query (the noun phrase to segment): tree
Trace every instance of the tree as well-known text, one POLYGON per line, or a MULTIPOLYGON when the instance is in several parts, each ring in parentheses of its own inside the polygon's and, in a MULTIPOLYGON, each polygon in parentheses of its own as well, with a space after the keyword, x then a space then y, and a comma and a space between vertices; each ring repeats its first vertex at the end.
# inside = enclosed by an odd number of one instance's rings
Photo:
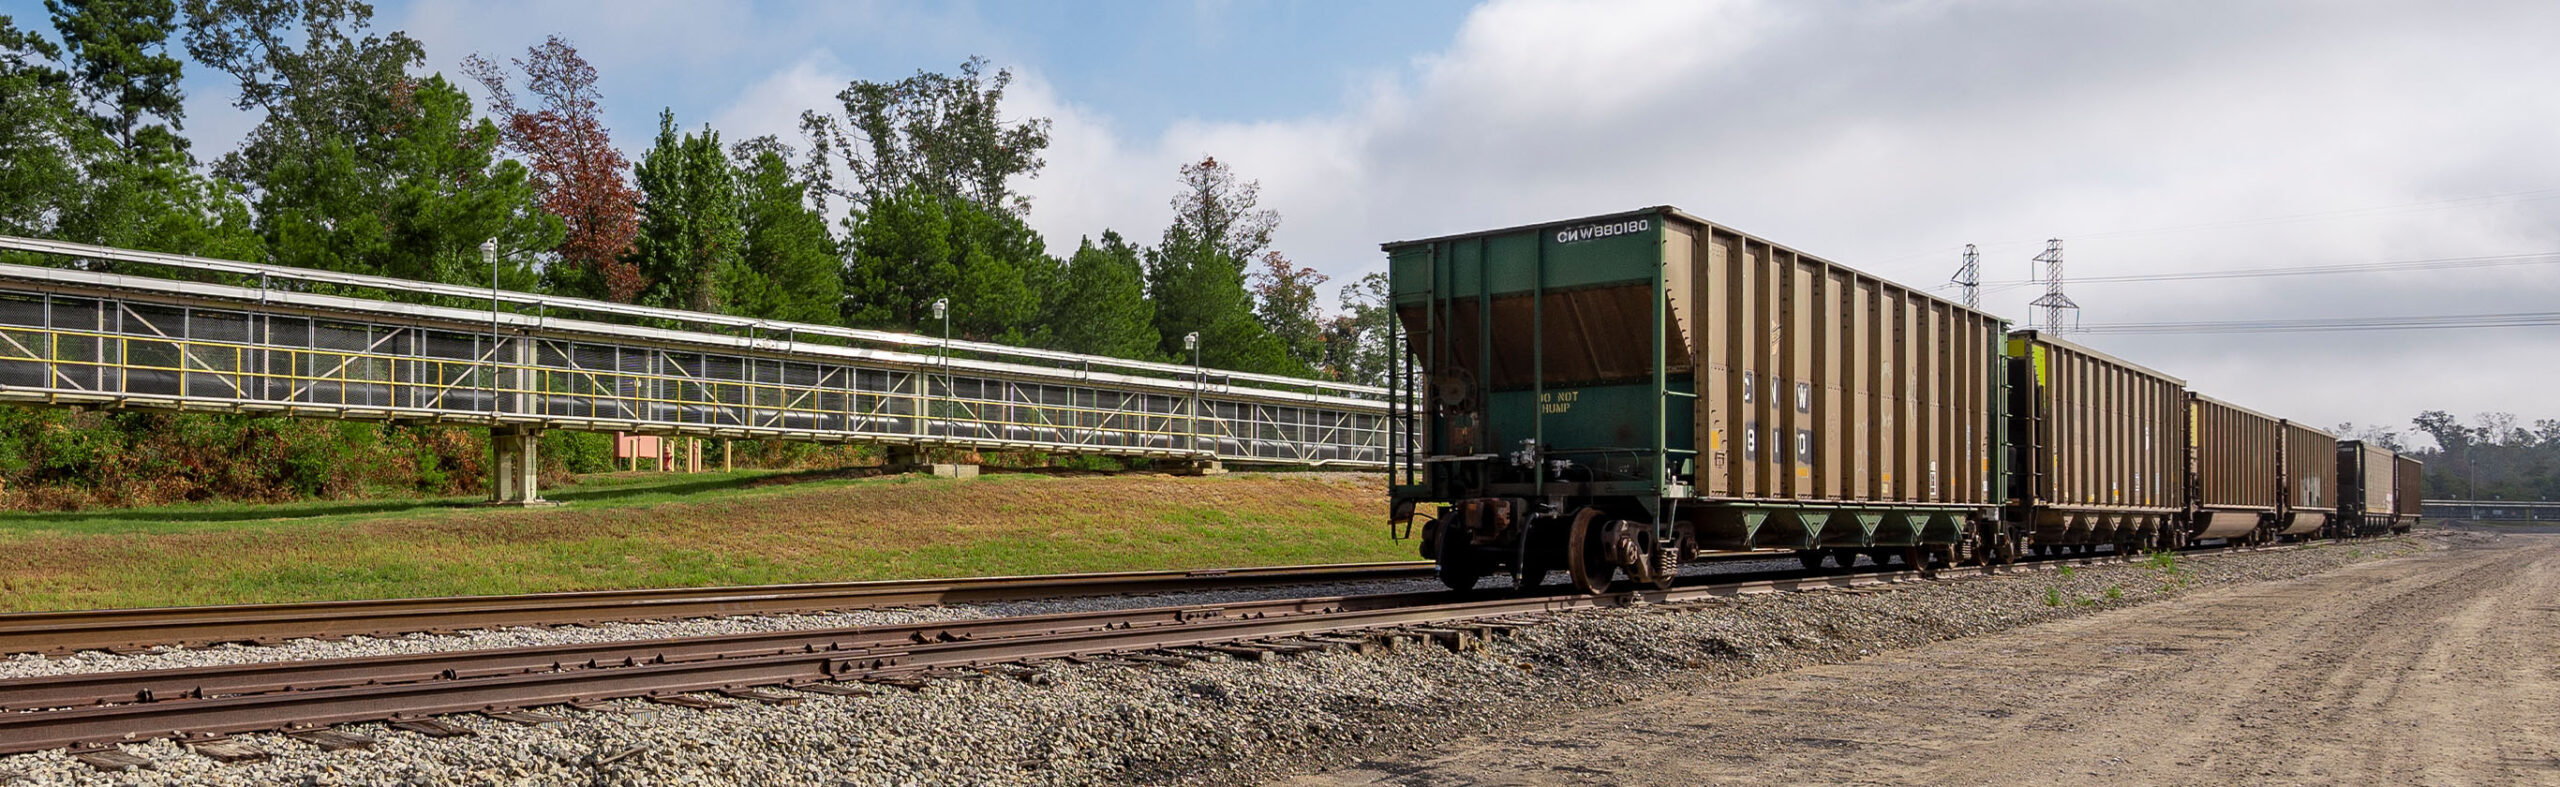
POLYGON ((82 120, 75 107, 68 75, 50 65, 61 58, 61 49, 35 32, 19 30, 9 16, 0 15, 0 233, 35 236, 51 234, 56 212, 76 194, 81 181, 80 164, 69 141, 82 133, 82 120))
POLYGON ((530 108, 519 106, 504 68, 476 54, 466 59, 463 70, 487 88, 508 149, 526 157, 544 210, 564 220, 565 234, 556 252, 558 260, 543 271, 551 291, 623 302, 635 299, 648 282, 628 260, 638 228, 638 193, 624 176, 631 166, 614 145, 602 120, 596 71, 569 42, 554 34, 511 63, 526 76, 527 90, 537 102, 530 108))
POLYGON ((722 311, 726 301, 719 285, 733 280, 744 245, 736 179, 716 133, 706 126, 701 133, 678 136, 671 110, 662 112, 657 140, 634 169, 643 198, 639 231, 635 239, 631 260, 647 283, 637 302, 653 305, 710 312, 722 311))
POLYGON ((1044 322, 1053 332, 1052 348, 1072 352, 1145 360, 1160 358, 1161 338, 1155 333, 1153 304, 1146 298, 1141 252, 1115 232, 1105 230, 1099 243, 1087 237, 1064 267, 1062 284, 1054 293, 1044 322))
POLYGON ((469 98, 439 75, 420 82, 401 84, 379 107, 389 133, 323 140, 308 156, 278 162, 258 203, 261 223, 277 263, 449 283, 488 284, 491 275, 478 250, 483 241, 496 240, 507 263, 506 287, 531 289, 530 255, 557 246, 563 233, 559 219, 539 209, 527 169, 521 163, 497 158, 500 133, 492 122, 474 118, 469 98))
POLYGON ((1039 283, 1052 277, 1042 238, 1019 219, 963 200, 936 197, 914 188, 875 204, 855 218, 849 243, 853 249, 845 273, 844 313, 848 325, 938 334, 943 326, 931 318, 930 303, 948 298, 952 330, 967 338, 1016 344, 1045 344, 1039 283))
POLYGON ((843 291, 842 262, 824 217, 806 203, 810 185, 796 176, 788 149, 770 136, 739 143, 732 152, 738 171, 744 244, 735 281, 728 287, 733 313, 786 321, 826 324, 837 323, 843 291))
POLYGON ((1256 313, 1261 323, 1282 346, 1292 360, 1305 367, 1314 368, 1323 363, 1327 338, 1316 288, 1328 278, 1310 268, 1295 266, 1278 252, 1272 251, 1262 255, 1263 269, 1251 284, 1258 297, 1256 313))
POLYGON ((169 131, 182 127, 183 95, 177 86, 183 63, 168 54, 168 38, 175 28, 175 0, 45 0, 46 7, 70 57, 71 76, 94 124, 121 148, 131 151, 144 144, 182 151, 186 142, 169 131), (159 119, 158 124, 145 124, 145 117, 159 119))
POLYGON ((334 141, 362 150, 381 146, 383 137, 398 134, 402 110, 393 97, 416 91, 407 69, 424 61, 423 47, 399 31, 381 37, 368 33, 373 8, 360 0, 184 0, 187 19, 186 48, 196 60, 235 77, 241 94, 233 104, 242 110, 263 109, 267 114, 236 151, 223 156, 216 173, 261 192, 276 185, 280 168, 328 153, 323 149, 334 141))
POLYGON ((827 194, 848 198, 857 213, 912 190, 930 197, 961 199, 991 211, 1017 215, 1028 212, 1028 199, 1010 190, 1014 177, 1036 177, 1044 162, 1039 153, 1049 145, 1050 120, 1035 117, 1008 124, 1001 116, 1003 94, 1013 78, 1009 69, 985 76, 986 59, 973 57, 961 64, 958 77, 925 71, 895 82, 854 81, 836 96, 843 110, 841 119, 812 110, 802 113, 802 127, 814 147, 806 169, 824 208, 827 194), (841 190, 833 185, 833 169, 839 164, 853 175, 853 188, 841 190))
POLYGON ((1278 220, 1276 212, 1257 208, 1258 186, 1251 182, 1238 183, 1232 170, 1210 157, 1181 168, 1182 189, 1172 201, 1176 216, 1159 246, 1147 253, 1148 295, 1154 303, 1163 356, 1184 359, 1192 354, 1182 346, 1186 336, 1195 332, 1201 335, 1202 364, 1237 371, 1304 375, 1311 372, 1257 319, 1255 300, 1245 287, 1246 261, 1265 250, 1278 220))
POLYGON ((1374 272, 1340 289, 1340 313, 1328 323, 1325 367, 1339 380, 1382 387, 1389 385, 1394 353, 1402 351, 1393 345, 1393 315, 1389 300, 1389 281, 1385 272, 1374 272))

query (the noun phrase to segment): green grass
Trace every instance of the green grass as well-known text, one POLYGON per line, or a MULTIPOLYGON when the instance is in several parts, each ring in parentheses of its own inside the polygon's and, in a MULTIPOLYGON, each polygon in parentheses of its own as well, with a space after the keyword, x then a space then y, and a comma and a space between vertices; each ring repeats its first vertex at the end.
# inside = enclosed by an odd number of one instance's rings
POLYGON ((1240 475, 1210 478, 990 475, 969 482, 914 476, 851 478, 819 473, 743 472, 699 475, 629 474, 590 478, 545 494, 570 504, 554 509, 495 509, 461 499, 323 502, 271 505, 212 504, 148 509, 0 515, 0 610, 24 610, 514 593, 566 590, 1079 572, 1412 559, 1411 545, 1386 538, 1380 483, 1308 477, 1240 475))
MULTIPOLYGON (((483 496, 313 501, 271 504, 224 502, 62 512, 0 512, 0 534, 19 533, 91 534, 200 532, 294 524, 328 525, 382 519, 430 517, 485 511, 483 496)), ((591 475, 579 478, 575 484, 543 489, 544 498, 581 507, 629 507, 684 500, 705 500, 778 491, 787 485, 750 488, 756 482, 797 481, 787 486, 909 483, 929 480, 906 476, 868 479, 835 478, 831 471, 749 471, 682 474, 641 472, 591 475)), ((984 478, 999 481, 1013 476, 993 475, 984 478)))

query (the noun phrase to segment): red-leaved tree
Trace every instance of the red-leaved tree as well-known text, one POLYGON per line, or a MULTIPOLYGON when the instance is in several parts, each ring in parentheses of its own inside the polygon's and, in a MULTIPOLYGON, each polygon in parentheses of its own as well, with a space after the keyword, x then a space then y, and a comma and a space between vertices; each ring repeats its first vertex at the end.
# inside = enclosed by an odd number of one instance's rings
POLYGON ((649 282, 626 257, 638 231, 638 192, 624 175, 631 169, 622 153, 613 147, 601 117, 596 71, 569 42, 554 34, 511 63, 524 74, 527 92, 536 100, 532 107, 519 106, 507 72, 495 62, 476 54, 465 59, 463 69, 491 94, 491 114, 500 120, 509 149, 528 159, 545 209, 565 220, 567 233, 557 251, 560 263, 546 268, 546 279, 554 291, 629 303, 649 282))

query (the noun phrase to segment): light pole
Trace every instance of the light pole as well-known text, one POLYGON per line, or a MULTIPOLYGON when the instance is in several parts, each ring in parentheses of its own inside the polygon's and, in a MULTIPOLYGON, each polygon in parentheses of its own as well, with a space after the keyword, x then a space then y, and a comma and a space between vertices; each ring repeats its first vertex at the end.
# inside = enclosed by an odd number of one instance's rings
POLYGON ((942 366, 945 373, 945 396, 956 394, 950 363, 951 325, 949 315, 949 302, 947 297, 938 299, 930 305, 934 317, 942 322, 943 330, 943 341, 940 349, 942 366))
POLYGON ((499 412, 498 365, 499 345, 501 341, 500 312, 500 291, 497 242, 494 237, 483 241, 479 248, 484 259, 491 269, 492 293, 491 311, 492 341, 489 352, 491 372, 490 376, 491 408, 493 422, 499 412))
POLYGON ((1194 395, 1190 405, 1191 425, 1191 450, 1198 453, 1199 448, 1201 391, 1205 384, 1205 380, 1201 372, 1201 365, 1199 333, 1194 331, 1186 334, 1184 341, 1185 347, 1193 354, 1194 368, 1194 395))

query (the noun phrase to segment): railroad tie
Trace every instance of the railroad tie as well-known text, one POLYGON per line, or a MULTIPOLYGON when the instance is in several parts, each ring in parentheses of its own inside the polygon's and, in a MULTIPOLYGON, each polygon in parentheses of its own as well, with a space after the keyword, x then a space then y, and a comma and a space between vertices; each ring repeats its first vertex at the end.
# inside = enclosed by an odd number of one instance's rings
POLYGON ((429 718, 393 720, 388 725, 394 728, 416 733, 432 738, 449 738, 473 735, 473 731, 439 719, 429 718))
POLYGON ((829 696, 846 697, 874 696, 880 693, 875 690, 857 685, 842 683, 807 683, 794 685, 788 687, 794 690, 829 696))
POLYGON ((110 748, 74 753, 74 759, 99 771, 109 773, 120 773, 133 770, 151 768, 151 763, 146 759, 126 752, 120 749, 110 748))
POLYGON ((483 714, 489 718, 522 726, 538 728, 564 726, 568 720, 562 717, 528 711, 497 711, 483 714))
POLYGON ((677 695, 654 696, 647 697, 648 700, 657 703, 700 710, 712 710, 732 708, 733 704, 688 695, 676 694, 677 695))
POLYGON ((372 738, 358 734, 329 729, 313 729, 286 733, 290 737, 312 744, 324 752, 332 752, 344 750, 359 750, 371 748, 375 742, 372 738))
POLYGON ((774 706, 788 706, 800 703, 804 698, 751 688, 735 688, 733 689, 723 689, 715 692, 725 697, 774 706))
POLYGON ((269 753, 249 746, 237 740, 225 739, 214 739, 190 743, 188 748, 195 753, 223 763, 237 763, 263 761, 271 758, 269 753))

